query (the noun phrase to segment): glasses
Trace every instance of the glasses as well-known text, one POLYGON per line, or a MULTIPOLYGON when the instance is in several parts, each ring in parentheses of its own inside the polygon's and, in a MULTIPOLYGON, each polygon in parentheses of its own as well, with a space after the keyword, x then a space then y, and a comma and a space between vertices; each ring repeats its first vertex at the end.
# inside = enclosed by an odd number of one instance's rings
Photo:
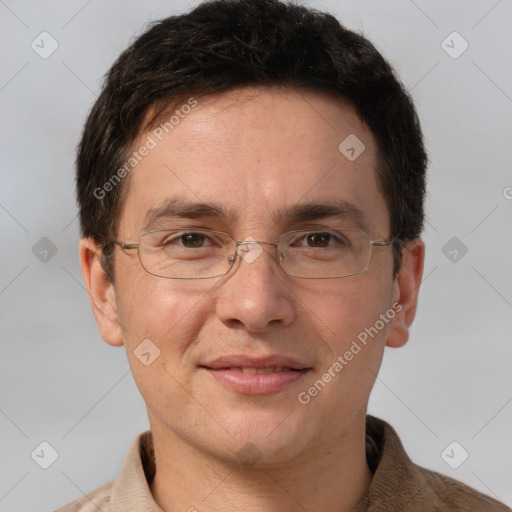
POLYGON ((277 260, 284 272, 290 276, 307 279, 329 279, 346 277, 363 273, 370 267, 373 247, 384 247, 390 245, 394 240, 372 241, 367 233, 353 229, 333 228, 310 230, 295 230, 282 234, 276 242, 260 242, 250 238, 238 243, 230 234, 212 230, 191 228, 155 230, 140 235, 139 243, 126 243, 111 239, 110 241, 125 250, 137 250, 140 262, 145 271, 154 276, 171 279, 207 279, 227 275, 239 257, 249 263, 253 261, 263 252, 262 245, 275 245, 277 250, 277 260))

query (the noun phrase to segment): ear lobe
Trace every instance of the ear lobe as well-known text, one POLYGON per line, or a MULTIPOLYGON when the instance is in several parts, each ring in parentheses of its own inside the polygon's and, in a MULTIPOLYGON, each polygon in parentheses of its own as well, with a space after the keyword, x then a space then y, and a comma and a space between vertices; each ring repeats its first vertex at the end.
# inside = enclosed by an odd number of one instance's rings
POLYGON ((94 315, 96 319, 101 336, 109 344, 115 346, 119 346, 123 345, 123 339, 118 317, 116 300, 114 286, 106 274, 101 264, 102 251, 92 238, 82 238, 79 244, 79 251, 81 267, 84 280, 88 293, 94 315))
POLYGON ((413 321, 416 313, 419 290, 423 273, 424 260, 425 254, 425 245, 420 238, 406 242, 402 252, 403 256, 402 267, 395 281, 393 303, 398 305, 394 308, 396 313, 390 325, 386 345, 390 347, 397 348, 402 346, 408 341, 409 335, 409 328, 413 321))

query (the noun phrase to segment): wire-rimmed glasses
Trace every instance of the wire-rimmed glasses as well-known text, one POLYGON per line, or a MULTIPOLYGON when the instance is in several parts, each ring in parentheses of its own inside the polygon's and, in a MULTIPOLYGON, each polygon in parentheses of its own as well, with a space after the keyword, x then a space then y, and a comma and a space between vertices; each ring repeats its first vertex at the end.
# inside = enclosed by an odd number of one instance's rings
POLYGON ((262 245, 275 245, 277 252, 277 261, 285 273, 294 277, 308 279, 329 279, 346 277, 363 273, 370 267, 373 247, 384 247, 391 244, 392 240, 372 240, 368 234, 360 230, 341 228, 324 228, 295 230, 284 233, 274 242, 261 242, 251 238, 238 242, 229 234, 215 230, 182 227, 162 230, 154 230, 141 234, 138 243, 126 243, 113 239, 109 240, 124 250, 137 250, 141 264, 145 271, 154 276, 171 279, 208 279, 227 275, 239 258, 251 263, 262 251, 262 245))

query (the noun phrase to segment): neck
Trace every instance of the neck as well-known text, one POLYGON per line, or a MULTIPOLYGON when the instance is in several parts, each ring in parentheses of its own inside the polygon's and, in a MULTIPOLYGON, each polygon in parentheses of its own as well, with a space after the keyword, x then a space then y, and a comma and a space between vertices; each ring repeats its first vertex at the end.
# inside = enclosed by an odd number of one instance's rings
POLYGON ((229 512, 243 510, 258 512, 274 512, 286 510, 321 510, 327 512, 343 512, 352 510, 368 490, 372 476, 366 462, 365 443, 365 417, 352 424, 339 439, 330 438, 307 453, 279 465, 251 467, 239 467, 197 449, 160 425, 152 425, 153 439, 155 451, 156 473, 150 488, 154 498, 163 511, 229 512))

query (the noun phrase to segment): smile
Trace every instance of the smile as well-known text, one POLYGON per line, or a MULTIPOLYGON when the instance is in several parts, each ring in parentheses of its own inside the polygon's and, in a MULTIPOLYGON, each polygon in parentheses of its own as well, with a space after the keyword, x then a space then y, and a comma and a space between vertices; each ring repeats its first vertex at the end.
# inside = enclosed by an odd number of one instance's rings
POLYGON ((303 378, 310 368, 296 369, 280 366, 270 366, 268 367, 243 367, 215 368, 202 367, 209 375, 224 387, 232 391, 236 391, 241 393, 258 395, 274 393, 283 390, 287 387, 303 378))

